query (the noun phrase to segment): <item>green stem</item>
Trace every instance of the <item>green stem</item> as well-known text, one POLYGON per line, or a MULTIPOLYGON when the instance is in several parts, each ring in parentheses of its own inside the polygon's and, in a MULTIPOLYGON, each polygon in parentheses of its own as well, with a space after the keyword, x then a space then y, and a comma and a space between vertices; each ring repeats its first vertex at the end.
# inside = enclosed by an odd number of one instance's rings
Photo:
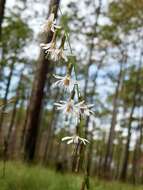
MULTIPOLYGON (((68 44, 70 49, 71 54, 73 55, 73 53, 70 41, 69 35, 66 29, 63 27, 64 31, 65 31, 65 35, 67 39, 68 44)), ((76 80, 77 82, 77 75, 76 66, 73 62, 72 65, 72 66, 74 70, 76 80)), ((76 86, 78 97, 79 100, 80 98, 80 92, 78 84, 74 85, 76 86)), ((59 8, 60 12, 63 17, 63 14, 60 7, 59 8)), ((71 64, 70 62, 69 64, 71 64)), ((71 68, 71 70, 72 70, 72 69, 71 68)))

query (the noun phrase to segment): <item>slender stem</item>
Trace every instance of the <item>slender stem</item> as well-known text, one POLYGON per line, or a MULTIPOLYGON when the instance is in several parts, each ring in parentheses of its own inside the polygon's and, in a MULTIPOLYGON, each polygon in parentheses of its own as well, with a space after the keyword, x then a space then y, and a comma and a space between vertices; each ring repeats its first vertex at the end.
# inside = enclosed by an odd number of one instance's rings
MULTIPOLYGON (((65 37, 66 35, 67 40, 71 53, 72 54, 73 54, 72 49, 70 42, 70 40, 69 35, 67 31, 63 26, 65 33, 65 37)), ((63 17, 63 14, 61 8, 59 7, 60 12, 63 17)))
MULTIPOLYGON (((66 36, 69 47, 71 54, 72 56, 73 54, 73 53, 70 41, 69 35, 67 31, 64 27, 63 25, 63 28, 65 32, 65 36, 66 36)), ((72 62, 72 66, 74 70, 76 80, 77 82, 77 76, 76 65, 73 63, 72 62)), ((79 100, 80 98, 80 94, 79 85, 77 84, 75 84, 77 90, 78 98, 79 100)), ((59 7, 60 12, 63 17, 63 14, 61 8, 59 7)))

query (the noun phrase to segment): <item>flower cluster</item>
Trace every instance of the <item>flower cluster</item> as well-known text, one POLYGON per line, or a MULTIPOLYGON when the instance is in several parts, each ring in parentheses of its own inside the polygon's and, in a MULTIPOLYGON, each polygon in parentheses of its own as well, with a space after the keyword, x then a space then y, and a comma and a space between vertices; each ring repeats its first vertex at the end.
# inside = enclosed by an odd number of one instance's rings
POLYGON ((47 21, 46 21, 42 27, 43 28, 42 31, 45 32, 45 33, 50 31, 50 30, 54 33, 56 29, 60 29, 61 27, 57 25, 56 26, 56 22, 54 14, 52 13, 49 17, 47 21))
POLYGON ((75 144, 79 144, 80 143, 85 145, 90 142, 86 139, 80 137, 76 135, 74 136, 69 136, 62 138, 62 141, 67 141, 67 144, 71 144, 71 143, 75 144))
POLYGON ((70 75, 68 73, 66 76, 62 76, 54 75, 55 78, 58 79, 53 85, 53 87, 54 87, 58 86, 63 88, 68 91, 71 92, 73 91, 75 85, 78 84, 78 81, 72 79, 70 75))
POLYGON ((64 51, 62 47, 61 48, 57 48, 56 45, 56 43, 55 42, 51 42, 46 44, 42 43, 40 44, 41 48, 45 51, 45 54, 49 55, 50 54, 51 55, 51 59, 55 61, 57 61, 61 59, 65 60, 66 62, 68 60, 65 54, 64 55, 64 51))
MULTIPOLYGON (((57 110, 61 111, 62 114, 68 118, 73 117, 76 122, 77 126, 82 118, 89 117, 89 116, 94 114, 92 110, 90 109, 95 105, 91 104, 89 105, 85 103, 85 101, 78 98, 78 102, 74 102, 74 97, 76 93, 76 89, 78 91, 79 84, 77 80, 72 79, 71 73, 74 66, 73 64, 71 68, 67 70, 67 74, 65 76, 53 75, 56 80, 56 81, 53 85, 53 87, 58 87, 63 88, 69 93, 70 93, 69 99, 66 101, 61 101, 57 103, 55 103, 57 110)), ((57 32, 59 30, 63 27, 56 25, 56 21, 54 17, 54 16, 53 12, 49 17, 49 18, 45 23, 43 26, 43 31, 45 32, 52 31, 53 35, 52 39, 50 43, 44 43, 40 44, 41 48, 45 51, 46 56, 50 56, 50 58, 54 61, 65 60, 63 61, 68 62, 68 58, 65 53, 64 48, 65 40, 67 36, 66 35, 62 38, 60 47, 58 48, 56 44, 57 32)), ((62 141, 67 141, 67 144, 72 144, 70 143, 77 144, 83 144, 85 145, 90 142, 86 139, 79 137, 77 133, 75 135, 62 138, 62 141)), ((71 65, 71 63, 68 64, 70 65, 66 64, 67 66, 71 65)))
POLYGON ((82 101, 78 103, 75 103, 73 99, 71 99, 67 101, 60 101, 59 103, 55 103, 56 107, 57 105, 57 110, 62 110, 62 111, 64 115, 73 116, 73 119, 74 117, 76 121, 79 122, 80 120, 80 118, 81 116, 85 118, 87 116, 91 116, 89 115, 94 114, 92 110, 90 108, 94 106, 93 104, 89 105, 88 105, 84 103, 86 102, 82 101))

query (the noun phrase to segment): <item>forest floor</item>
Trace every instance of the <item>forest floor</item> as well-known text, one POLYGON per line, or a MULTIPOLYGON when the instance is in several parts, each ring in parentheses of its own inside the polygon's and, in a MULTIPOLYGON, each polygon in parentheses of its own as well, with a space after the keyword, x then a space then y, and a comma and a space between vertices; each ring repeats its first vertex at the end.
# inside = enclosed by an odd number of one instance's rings
MULTIPOLYGON (((9 161, 6 165, 6 169, 5 176, 3 176, 3 165, 4 164, 0 163, 0 190, 79 190, 82 180, 81 176, 74 175, 70 174, 64 174, 56 173, 55 171, 51 170, 38 166, 30 166, 30 167, 20 163, 10 162, 9 161)), ((93 178, 91 181, 91 190, 143 190, 143 186, 134 186, 126 184, 122 184, 117 182, 108 182, 100 181, 96 179, 93 178)))

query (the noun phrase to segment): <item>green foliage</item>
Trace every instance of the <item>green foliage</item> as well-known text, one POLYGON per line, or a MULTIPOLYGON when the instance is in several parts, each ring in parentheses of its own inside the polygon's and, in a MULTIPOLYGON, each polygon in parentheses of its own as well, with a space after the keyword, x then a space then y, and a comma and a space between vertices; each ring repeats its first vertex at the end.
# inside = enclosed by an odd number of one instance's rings
POLYGON ((70 32, 70 28, 69 28, 68 24, 71 19, 71 17, 67 14, 65 14, 61 16, 61 18, 60 22, 62 27, 64 27, 64 31, 65 30, 69 33, 70 32))
MULTIPOLYGON (((137 94, 136 98, 137 106, 140 106, 143 101, 141 94, 143 91, 142 84, 142 80, 139 81, 139 84, 136 84, 136 79, 138 74, 139 74, 137 70, 134 66, 133 66, 128 69, 128 78, 127 76, 125 81, 124 82, 124 86, 123 84, 122 88, 119 93, 120 95, 121 102, 122 101, 128 106, 132 106, 132 102, 134 94, 134 89, 137 88, 137 94)), ((139 71, 141 72, 141 77, 143 73, 143 70, 139 71)))
MULTIPOLYGON (((32 166, 28 166, 18 163, 7 163, 6 168, 6 174, 4 178, 0 177, 0 181, 1 187, 0 185, 0 190, 52 190, 75 190, 80 189, 80 188, 82 181, 82 177, 80 176, 69 174, 63 174, 57 173, 48 169, 43 168, 39 166, 34 167, 32 166)), ((136 187, 129 185, 119 183, 115 182, 108 182, 100 181, 96 179, 91 179, 91 190, 120 190, 141 190, 143 187, 141 186, 136 187)), ((2 162, 0 165, 1 173, 2 175, 2 162)))
POLYGON ((117 45, 121 43, 121 41, 118 35, 117 30, 118 30, 117 25, 111 24, 113 25, 107 25, 100 27, 100 29, 101 33, 100 33, 103 39, 105 39, 111 42, 112 42, 112 43, 117 45))
MULTIPOLYGON (((11 12, 9 16, 5 18, 5 21, 2 32, 2 38, 0 43, 2 47, 2 60, 0 60, 1 70, 6 66, 13 65, 11 64, 12 62, 17 63, 15 62, 25 64, 29 63, 29 61, 27 57, 23 54, 20 55, 20 53, 23 53, 24 48, 32 38, 32 31, 29 27, 27 23, 20 18, 20 16, 11 12)), ((4 74, 0 76, 1 79, 4 80, 4 74)), ((2 70, 1 72, 3 72, 2 70)))
POLYGON ((120 0, 116 1, 113 1, 109 6, 109 10, 107 16, 110 20, 111 21, 110 25, 105 25, 100 27, 100 34, 102 38, 107 40, 111 42, 115 45, 119 45, 121 42, 121 38, 120 40, 119 34, 123 34, 127 35, 130 31, 138 29, 142 27, 143 13, 142 15, 143 9, 143 1, 137 0, 120 0))
POLYGON ((143 27, 142 26, 143 13, 142 15, 143 7, 143 1, 141 0, 120 0, 116 2, 112 2, 109 7, 109 16, 113 23, 114 23, 120 27, 122 27, 123 31, 127 33, 129 31, 133 29, 135 29, 139 27, 143 27))
POLYGON ((4 28, 3 26, 2 43, 4 53, 17 52, 17 53, 21 51, 22 48, 26 45, 28 41, 32 36, 32 31, 29 27, 19 16, 14 14, 12 12, 10 16, 5 18, 5 22, 6 21, 4 28))

